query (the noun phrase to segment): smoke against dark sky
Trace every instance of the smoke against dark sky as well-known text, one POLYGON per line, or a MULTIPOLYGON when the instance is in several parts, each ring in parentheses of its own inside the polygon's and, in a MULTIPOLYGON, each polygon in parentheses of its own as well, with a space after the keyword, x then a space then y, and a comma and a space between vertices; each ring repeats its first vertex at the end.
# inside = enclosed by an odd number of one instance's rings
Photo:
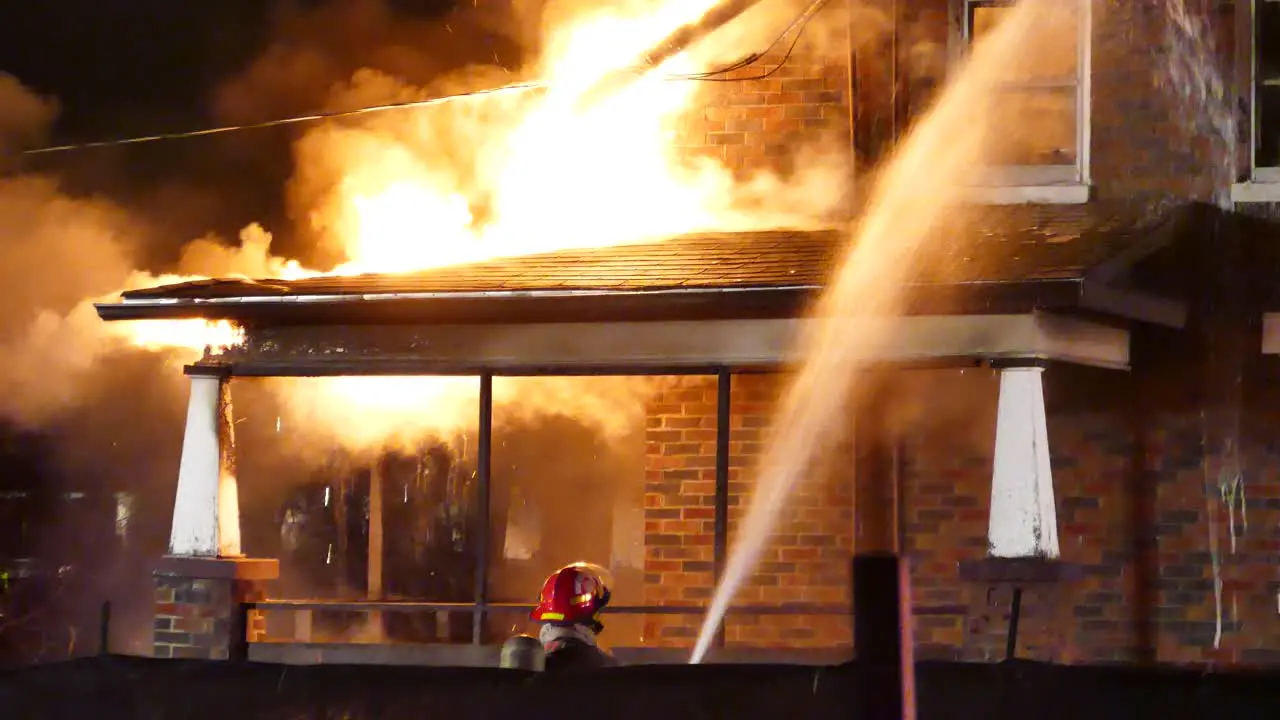
POLYGON ((0 73, 0 147, 14 149, 31 145, 44 138, 58 112, 58 103, 54 99, 41 97, 24 86, 17 78, 5 73, 0 73))
MULTIPOLYGON (((475 156, 445 157, 447 133, 428 142, 389 113, 373 122, 328 124, 23 159, 0 178, 0 321, 0 418, 44 431, 58 443, 57 464, 68 485, 93 485, 96 490, 126 489, 148 498, 137 514, 146 540, 137 553, 150 558, 163 551, 180 441, 186 384, 176 367, 182 358, 123 349, 106 334, 88 301, 148 279, 137 271, 269 275, 275 265, 270 251, 323 267, 340 260, 315 213, 349 172, 329 141, 354 139, 366 128, 383 135, 376 144, 448 165, 449 181, 472 185, 465 172, 475 156)), ((61 141, 187 129, 490 86, 529 76, 547 23, 598 5, 591 0, 536 0, 466 3, 454 13, 420 5, 412 16, 389 0, 334 0, 322 3, 275 3, 275 13, 252 13, 237 1, 205 24, 190 7, 167 29, 164 10, 154 16, 87 8, 74 25, 81 34, 94 22, 117 22, 116 53, 90 54, 108 40, 81 38, 78 69, 59 57, 48 66, 10 60, 30 51, 34 38, 0 52, 0 68, 18 68, 17 78, 0 75, 0 158, 45 138, 61 141), (207 27, 226 27, 242 21, 225 43, 207 27)), ((471 111, 460 106, 438 116, 432 131, 456 125, 456 145, 471 153, 485 148, 471 111)), ((269 476, 279 487, 304 479, 308 457, 322 464, 326 455, 302 453, 296 477, 269 476)), ((256 403, 257 426, 271 428, 272 404, 256 403)), ((785 13, 770 18, 766 35, 780 31, 785 13)), ((746 55, 746 50, 724 46, 725 62, 746 55)), ((794 11, 798 2, 778 2, 771 12, 794 11)), ((546 398, 575 396, 577 389, 545 393, 546 398)), ((643 393, 629 393, 628 406, 643 402, 643 393)), ((259 467, 285 466, 259 457, 259 467)), ((269 440, 255 446, 285 450, 269 440)), ((271 497, 260 485, 253 496, 271 497)))

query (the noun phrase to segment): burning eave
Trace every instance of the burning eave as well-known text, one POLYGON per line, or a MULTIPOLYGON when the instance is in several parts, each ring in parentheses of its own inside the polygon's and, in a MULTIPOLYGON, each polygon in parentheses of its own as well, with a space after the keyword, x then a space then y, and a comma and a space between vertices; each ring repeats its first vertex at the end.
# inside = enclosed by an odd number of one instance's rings
MULTIPOLYGON (((294 280, 209 280, 127 292, 120 301, 96 306, 102 320, 197 320, 230 321, 250 328, 277 325, 446 324, 608 322, 801 317, 827 283, 845 240, 837 230, 701 234, 655 243, 529 255, 398 275, 325 276, 294 280)), ((1041 209, 1024 218, 1011 215, 1006 231, 985 231, 967 255, 945 252, 927 259, 906 292, 902 315, 993 315, 1046 311, 1087 313, 1123 322, 1135 320, 1180 328, 1186 319, 1182 302, 1150 294, 1133 285, 1127 269, 1169 244, 1170 232, 1152 233, 1149 228, 1087 230, 1096 217, 1080 215, 1046 219, 1041 209), (1140 251, 1134 251, 1135 238, 1142 240, 1140 251)))
MULTIPOLYGON (((103 321, 170 320, 195 319, 232 322, 246 326, 386 324, 411 323, 431 325, 568 322, 607 322, 773 318, 800 318, 822 289, 820 285, 600 291, 554 291, 423 293, 313 296, 303 295, 129 300, 95 305, 103 321)), ((1075 312, 1180 328, 1186 323, 1185 303, 1136 291, 1118 288, 1087 278, 1058 278, 1016 282, 976 282, 957 284, 918 284, 911 287, 902 315, 990 315, 1023 313, 1035 310, 1075 312)))
POLYGON ((95 305, 100 317, 106 321, 199 319, 226 320, 252 326, 283 324, 378 324, 391 323, 458 324, 504 322, 606 322, 631 320, 710 319, 740 317, 792 317, 800 314, 821 286, 753 287, 599 291, 537 291, 369 294, 365 295, 293 295, 269 297, 239 296, 200 298, 130 300, 95 305))

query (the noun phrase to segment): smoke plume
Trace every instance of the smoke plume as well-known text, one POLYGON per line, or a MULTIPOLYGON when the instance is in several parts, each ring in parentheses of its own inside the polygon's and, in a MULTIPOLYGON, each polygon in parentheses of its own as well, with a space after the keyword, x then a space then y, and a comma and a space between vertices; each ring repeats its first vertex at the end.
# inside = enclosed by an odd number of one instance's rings
POLYGON ((13 76, 0 72, 0 158, 4 158, 6 152, 35 143, 42 139, 59 111, 56 100, 42 97, 26 88, 13 76))
MULTIPOLYGON (((453 248, 467 254, 484 241, 515 251, 540 242, 547 248, 655 239, 677 232, 802 226, 818 222, 842 206, 849 171, 824 138, 795 145, 785 169, 742 173, 705 159, 670 162, 671 132, 689 119, 676 116, 687 107, 702 113, 691 83, 656 83, 652 101, 671 104, 670 127, 635 126, 630 107, 605 103, 594 118, 574 118, 552 93, 517 93, 353 118, 291 130, 292 164, 285 200, 286 225, 248 225, 236 236, 172 237, 175 212, 205 217, 220 205, 179 177, 126 205, 88 192, 52 171, 23 173, 17 152, 47 137, 59 105, 0 73, 0 174, 0 229, 0 419, 44 431, 66 448, 57 467, 68 486, 100 483, 155 500, 137 511, 140 524, 151 523, 137 552, 148 558, 161 552, 180 442, 185 383, 177 368, 196 358, 190 350, 138 350, 125 327, 101 323, 91 305, 126 290, 198 276, 275 276, 300 270, 297 261, 279 255, 278 246, 317 271, 360 258, 379 271, 422 267, 453 248), (371 243, 392 243, 396 252, 382 257, 371 243)), ((603 4, 589 0, 527 0, 509 3, 468 3, 438 19, 405 19, 382 0, 334 0, 311 10, 283 2, 267 49, 212 93, 215 120, 232 123, 440 96, 553 75, 579 83, 608 66, 573 46, 564 28, 596 22, 597 52, 643 50, 666 30, 658 22, 645 37, 608 35, 637 21, 632 14, 658 6, 653 0, 603 4)), ((336 448, 364 454, 382 447, 410 447, 424 435, 471 427, 475 417, 475 383, 425 377, 387 392, 400 406, 366 402, 377 380, 286 380, 243 384, 240 438, 254 432, 265 454, 252 464, 288 470, 264 479, 279 488, 301 481, 336 448)), ((549 416, 569 416, 608 439, 627 437, 659 380, 608 378, 591 380, 523 379, 518 387, 495 381, 495 403, 508 423, 527 424, 549 416)), ((732 62, 768 44, 809 3, 798 0, 769 0, 697 51, 699 68, 732 62)), ((796 50, 814 62, 827 62, 842 42, 843 18, 838 10, 818 14, 796 50)), ((202 150, 248 160, 282 135, 246 133, 234 141, 212 140, 202 150)), ((135 150, 122 150, 89 176, 106 185, 116 181, 119 158, 135 150)))

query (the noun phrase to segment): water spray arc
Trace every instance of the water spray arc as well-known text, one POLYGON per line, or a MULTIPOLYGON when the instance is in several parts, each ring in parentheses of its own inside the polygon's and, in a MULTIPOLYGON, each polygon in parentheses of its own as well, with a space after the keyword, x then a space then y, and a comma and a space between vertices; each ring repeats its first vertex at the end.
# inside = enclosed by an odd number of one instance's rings
POLYGON ((896 315, 903 299, 903 288, 919 258, 940 233, 953 209, 963 200, 965 182, 988 146, 996 110, 988 100, 993 84, 1010 68, 1024 64, 1062 20, 1060 5, 1050 0, 1025 0, 1017 4, 1000 25, 974 46, 971 56, 958 68, 934 105, 902 141, 877 181, 832 281, 814 309, 815 322, 800 342, 803 360, 776 413, 770 441, 756 473, 756 489, 692 653, 691 664, 703 661, 734 596, 750 577, 790 495, 843 430, 846 403, 860 391, 857 375, 862 363, 892 332, 892 323, 884 323, 878 335, 853 337, 847 332, 848 323, 857 318, 887 318, 896 315))

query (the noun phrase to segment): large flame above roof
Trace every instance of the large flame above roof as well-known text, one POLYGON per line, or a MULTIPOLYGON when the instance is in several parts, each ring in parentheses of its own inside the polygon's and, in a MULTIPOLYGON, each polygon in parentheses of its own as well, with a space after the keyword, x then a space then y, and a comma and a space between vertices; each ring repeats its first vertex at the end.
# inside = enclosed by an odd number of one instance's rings
MULTIPOLYGON (((603 95, 595 91, 603 80, 634 68, 648 52, 678 29, 702 18, 719 0, 634 0, 592 10, 549 30, 536 72, 548 82, 541 91, 494 94, 416 110, 371 115, 357 123, 329 123, 311 131, 298 142, 299 167, 291 191, 324 186, 307 212, 312 234, 340 247, 347 260, 327 272, 305 268, 295 262, 273 261, 267 271, 274 278, 293 279, 319 275, 394 274, 559 250, 660 240, 689 233, 795 227, 811 220, 815 192, 794 186, 789 200, 785 182, 743 181, 715 157, 689 157, 679 143, 689 122, 706 123, 694 99, 704 84, 673 79, 702 70, 718 58, 681 53, 666 58, 659 67, 603 95)), ((165 327, 118 328, 139 346, 222 347, 235 333, 221 325, 184 327, 167 320, 165 327)), ((778 30, 799 11, 800 4, 779 4, 778 30)), ((840 192, 826 181, 827 207, 835 204, 840 192)), ((758 48, 736 48, 734 59, 758 48)))

